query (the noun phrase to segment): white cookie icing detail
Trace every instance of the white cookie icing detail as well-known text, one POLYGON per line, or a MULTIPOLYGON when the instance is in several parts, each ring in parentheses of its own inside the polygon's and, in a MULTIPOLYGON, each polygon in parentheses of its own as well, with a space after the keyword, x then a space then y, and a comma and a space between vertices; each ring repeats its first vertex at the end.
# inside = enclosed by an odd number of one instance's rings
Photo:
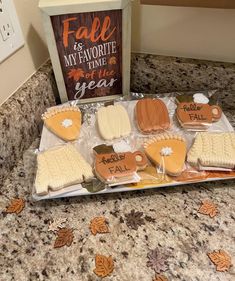
POLYGON ((160 152, 162 156, 170 156, 173 152, 172 148, 170 147, 164 147, 160 150, 162 151, 160 152))
POLYGON ((61 123, 62 126, 66 128, 70 127, 71 125, 72 127, 73 121, 70 119, 64 119, 61 123))
POLYGON ((193 95, 194 102, 197 103, 207 104, 209 103, 209 99, 203 94, 201 93, 197 93, 193 95))

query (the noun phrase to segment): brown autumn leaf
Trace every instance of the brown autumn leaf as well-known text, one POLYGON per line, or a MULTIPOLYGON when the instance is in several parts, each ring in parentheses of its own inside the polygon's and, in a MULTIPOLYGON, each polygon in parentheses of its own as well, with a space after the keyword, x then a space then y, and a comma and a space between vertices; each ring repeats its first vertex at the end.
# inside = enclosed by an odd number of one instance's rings
POLYGON ((68 78, 72 78, 73 80, 77 81, 82 77, 84 77, 84 71, 80 68, 76 68, 78 69, 71 69, 68 73, 68 78))
POLYGON ((98 255, 98 253, 95 258, 95 262, 96 268, 94 269, 94 273, 98 276, 103 278, 109 275, 113 272, 114 267, 114 263, 112 258, 111 256, 107 257, 102 255, 98 255))
POLYGON ((90 227, 91 232, 94 236, 95 235, 98 233, 109 233, 109 230, 106 219, 103 217, 95 217, 95 218, 91 220, 90 227))
POLYGON ((226 271, 230 268, 232 264, 231 261, 231 257, 223 250, 218 250, 220 251, 215 251, 207 254, 211 261, 215 264, 216 268, 217 271, 222 272, 226 271))
POLYGON ((168 278, 166 276, 162 275, 156 275, 154 280, 153 278, 153 281, 168 281, 168 278))
POLYGON ((95 95, 98 96, 104 96, 109 95, 110 91, 110 88, 102 87, 98 88, 96 88, 95 91, 95 95))
POLYGON ((74 238, 73 231, 72 229, 63 227, 65 228, 63 228, 59 229, 57 233, 57 237, 54 244, 54 248, 59 248, 64 246, 67 245, 68 247, 71 246, 72 243, 74 238))
POLYGON ((208 215, 212 218, 216 216, 218 212, 217 206, 212 202, 208 200, 204 201, 203 200, 202 204, 199 209, 198 212, 202 214, 208 215))
POLYGON ((18 214, 21 213, 21 212, 24 208, 25 207, 25 203, 24 199, 20 198, 15 198, 17 199, 13 199, 10 204, 6 209, 6 212, 9 213, 14 213, 18 214))
POLYGON ((115 65, 117 62, 117 58, 114 56, 113 56, 109 58, 108 63, 108 64, 113 65, 115 65))

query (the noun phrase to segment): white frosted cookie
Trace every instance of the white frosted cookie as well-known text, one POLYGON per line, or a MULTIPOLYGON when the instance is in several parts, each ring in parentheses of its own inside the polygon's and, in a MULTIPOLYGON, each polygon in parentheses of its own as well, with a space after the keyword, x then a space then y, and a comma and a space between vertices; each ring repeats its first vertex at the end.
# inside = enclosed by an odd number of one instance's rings
POLYGON ((37 195, 43 195, 47 194, 49 189, 55 191, 74 184, 80 183, 84 181, 89 181, 93 176, 92 167, 89 165, 72 144, 68 144, 55 148, 53 148, 44 152, 38 154, 37 159, 37 172, 35 182, 35 187, 37 195))
POLYGON ((192 166, 203 167, 218 167, 222 168, 235 169, 235 132, 214 133, 205 132, 197 134, 193 145, 188 153, 187 160, 192 166))
POLYGON ((102 138, 106 140, 110 140, 121 137, 129 135, 131 131, 131 127, 129 117, 127 112, 125 108, 121 105, 111 105, 109 106, 100 108, 97 113, 97 119, 99 131, 102 138))

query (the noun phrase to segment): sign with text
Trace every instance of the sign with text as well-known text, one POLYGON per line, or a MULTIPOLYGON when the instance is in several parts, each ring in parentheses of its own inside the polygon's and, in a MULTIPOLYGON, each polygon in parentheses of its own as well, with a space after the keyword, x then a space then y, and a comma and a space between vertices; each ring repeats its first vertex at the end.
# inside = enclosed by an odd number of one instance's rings
POLYGON ((122 10, 112 10, 108 11, 102 11, 50 16, 56 43, 67 94, 69 100, 78 99, 88 99, 122 94, 122 10))

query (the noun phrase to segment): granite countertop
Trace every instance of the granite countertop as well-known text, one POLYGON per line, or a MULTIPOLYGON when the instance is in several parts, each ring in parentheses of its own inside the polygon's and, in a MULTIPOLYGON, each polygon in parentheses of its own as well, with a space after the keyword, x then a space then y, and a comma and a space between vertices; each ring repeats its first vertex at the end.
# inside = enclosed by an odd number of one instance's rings
MULTIPOLYGON (((96 254, 111 255, 114 259, 115 266, 113 274, 103 280, 122 281, 152 281, 155 275, 154 271, 146 265, 148 251, 157 248, 162 255, 167 255, 166 261, 168 265, 165 274, 169 280, 194 281, 235 281, 235 266, 231 267, 227 273, 217 272, 206 254, 215 250, 223 249, 231 256, 233 265, 235 265, 235 180, 192 184, 182 186, 106 195, 99 195, 34 202, 31 197, 31 193, 33 178, 33 167, 29 165, 28 157, 37 146, 38 142, 35 142, 5 181, 1 190, 0 207, 2 211, 0 225, 1 230, 0 279, 5 281, 12 280, 22 281, 37 280, 90 281, 101 280, 93 272, 96 254), (71 246, 57 249, 52 248, 57 235, 48 231, 49 222, 56 218, 67 218, 69 227, 74 228, 74 240, 71 246), (89 228, 90 220, 97 216, 105 216, 109 223, 110 233, 104 234, 91 235, 89 228), (16 197, 23 197, 26 201, 26 206, 20 214, 6 214, 4 211, 10 200, 16 197), (212 200, 218 206, 219 214, 213 218, 198 213, 201 202, 206 199, 212 200), (143 212, 143 225, 139 226, 137 230, 130 229, 127 224, 126 215, 132 210, 143 212)), ((226 114, 234 124, 234 110, 227 110, 226 114)))

